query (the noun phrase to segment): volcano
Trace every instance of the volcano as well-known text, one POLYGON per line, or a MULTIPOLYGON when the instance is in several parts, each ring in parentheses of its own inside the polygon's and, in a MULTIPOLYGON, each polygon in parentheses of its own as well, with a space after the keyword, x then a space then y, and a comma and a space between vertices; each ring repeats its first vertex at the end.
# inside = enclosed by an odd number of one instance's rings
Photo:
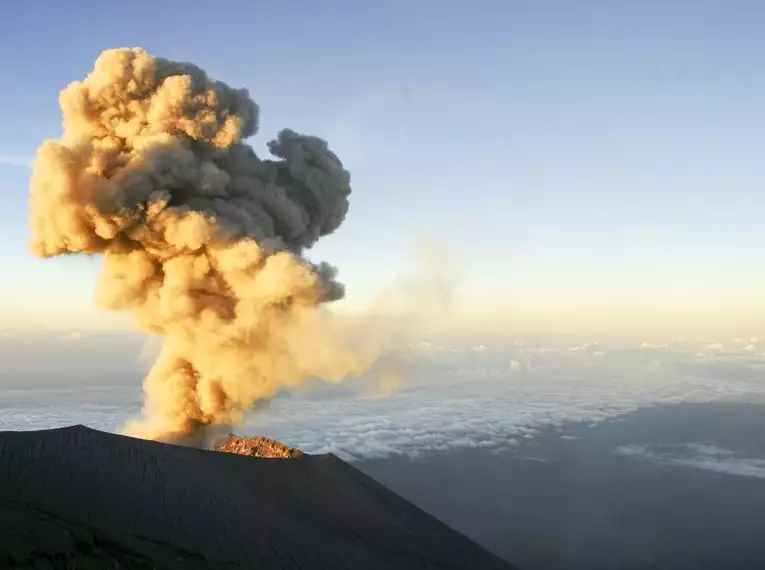
POLYGON ((232 569, 236 568, 337 569, 511 569, 515 568, 333 455, 296 454, 286 461, 183 447, 102 432, 79 425, 60 429, 25 432, 0 432, 0 567, 5 569, 54 568, 100 569, 232 569))

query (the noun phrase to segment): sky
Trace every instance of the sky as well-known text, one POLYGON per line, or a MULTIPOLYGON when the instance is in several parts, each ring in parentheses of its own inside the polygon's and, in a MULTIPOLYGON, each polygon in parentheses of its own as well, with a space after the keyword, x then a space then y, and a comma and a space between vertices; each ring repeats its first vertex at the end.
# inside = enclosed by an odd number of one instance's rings
POLYGON ((764 4, 756 0, 538 1, 328 1, 195 3, 135 1, 128 5, 83 0, 77 3, 4 1, 0 21, 0 62, 4 86, 0 95, 0 193, 6 201, 0 211, 0 328, 78 329, 124 326, 92 308, 97 258, 36 260, 27 249, 28 180, 37 145, 60 135, 59 91, 71 81, 84 78, 102 49, 137 45, 158 56, 192 61, 232 86, 247 87, 261 109, 261 132, 250 141, 260 155, 278 130, 286 127, 325 138, 352 174, 351 210, 342 228, 316 245, 309 257, 337 264, 348 291, 345 307, 364 308, 416 269, 415 252, 422 242, 438 244, 456 269, 455 325, 479 330, 692 332, 701 328, 747 334, 765 328, 764 173, 761 156, 765 143, 764 4))

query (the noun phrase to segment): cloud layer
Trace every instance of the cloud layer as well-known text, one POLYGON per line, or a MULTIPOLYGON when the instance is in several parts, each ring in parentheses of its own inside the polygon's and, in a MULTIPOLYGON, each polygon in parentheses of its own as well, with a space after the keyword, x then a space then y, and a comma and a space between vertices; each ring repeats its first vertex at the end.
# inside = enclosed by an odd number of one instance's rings
POLYGON ((721 448, 704 442, 678 445, 649 446, 645 445, 628 445, 617 448, 616 453, 638 460, 655 462, 665 465, 680 467, 688 467, 730 475, 765 479, 765 458, 758 458, 744 457, 732 451, 721 448))
MULTIPOLYGON (((762 376, 765 358, 756 351, 740 350, 756 341, 741 339, 721 344, 711 355, 705 352, 708 342, 669 341, 666 347, 645 348, 640 340, 628 343, 557 343, 523 342, 462 346, 422 343, 408 347, 402 356, 407 373, 403 385, 385 385, 363 380, 335 387, 318 385, 302 390, 280 393, 268 406, 249 416, 247 425, 238 431, 273 437, 312 453, 333 452, 350 459, 402 455, 414 456, 436 450, 464 447, 499 449, 510 447, 544 428, 572 422, 600 422, 648 406, 689 402, 735 401, 765 402, 765 383, 762 376)), ((107 387, 84 391, 68 400, 42 392, 32 395, 0 393, 3 420, 7 428, 28 429, 82 422, 101 429, 115 430, 122 418, 137 410, 140 395, 125 388, 112 394, 107 387)), ((88 344, 88 337, 75 343, 60 341, 67 346, 88 344)))

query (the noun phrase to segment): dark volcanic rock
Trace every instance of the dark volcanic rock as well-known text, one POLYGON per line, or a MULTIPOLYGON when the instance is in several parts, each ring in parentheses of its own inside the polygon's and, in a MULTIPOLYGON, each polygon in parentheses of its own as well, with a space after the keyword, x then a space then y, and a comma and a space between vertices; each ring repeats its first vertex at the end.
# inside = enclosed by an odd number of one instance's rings
POLYGON ((225 568, 227 565, 213 565, 198 555, 138 537, 114 536, 86 524, 64 519, 0 495, 0 554, 0 568, 5 569, 19 568, 41 570, 61 568, 83 570, 119 569, 146 570, 181 567, 193 570, 206 570, 214 568, 225 568))
POLYGON ((333 455, 299 456, 291 461, 277 461, 180 447, 104 433, 81 426, 34 432, 0 432, 0 568, 224 569, 229 568, 360 569, 415 568, 511 570, 511 566, 333 455))

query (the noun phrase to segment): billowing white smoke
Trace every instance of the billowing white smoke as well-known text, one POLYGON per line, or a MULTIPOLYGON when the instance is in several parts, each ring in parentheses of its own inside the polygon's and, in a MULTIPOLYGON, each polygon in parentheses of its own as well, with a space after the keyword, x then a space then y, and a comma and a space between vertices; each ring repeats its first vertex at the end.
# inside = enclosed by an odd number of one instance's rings
POLYGON ((366 371, 378 357, 375 346, 347 343, 348 333, 319 306, 344 296, 333 266, 312 264, 303 257, 304 250, 340 226, 348 210, 351 177, 323 140, 284 129, 267 147, 277 160, 261 160, 243 140, 257 132, 259 109, 246 92, 210 78, 196 66, 153 57, 140 49, 116 49, 103 52, 85 81, 72 83, 60 94, 64 131, 61 141, 46 141, 39 147, 31 183, 32 251, 43 258, 72 253, 101 254, 104 262, 97 289, 99 305, 106 310, 130 310, 141 330, 163 337, 162 352, 144 382, 146 397, 143 419, 126 426, 127 434, 168 441, 193 442, 209 428, 236 423, 243 413, 279 390, 317 377, 335 383, 366 371))

